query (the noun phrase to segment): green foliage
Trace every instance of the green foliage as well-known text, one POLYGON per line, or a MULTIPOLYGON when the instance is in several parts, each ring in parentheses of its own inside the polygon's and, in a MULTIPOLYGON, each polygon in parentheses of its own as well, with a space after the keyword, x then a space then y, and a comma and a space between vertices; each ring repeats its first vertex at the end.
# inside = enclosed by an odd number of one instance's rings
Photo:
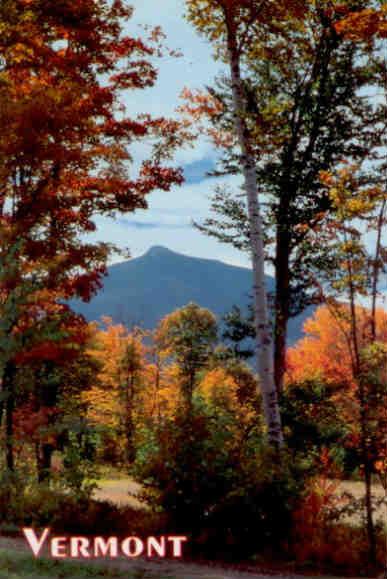
POLYGON ((243 359, 247 359, 253 357, 254 351, 251 340, 255 338, 254 315, 251 306, 247 316, 243 314, 240 307, 234 305, 230 312, 225 315, 223 319, 225 324, 225 328, 223 332, 222 336, 226 343, 231 342, 232 351, 235 357, 243 359), (250 338, 250 344, 248 341, 250 338))
POLYGON ((148 485, 143 497, 156 509, 160 507, 170 516, 170 524, 175 531, 191 534, 194 548, 208 556, 241 557, 249 556, 269 546, 277 547, 291 525, 291 513, 305 483, 300 472, 303 468, 285 450, 280 460, 265 446, 259 419, 255 418, 256 427, 242 433, 236 414, 229 409, 216 406, 195 395, 190 415, 180 415, 165 422, 157 432, 148 432, 148 437, 139 451, 134 470, 135 475, 148 485))
POLYGON ((97 485, 95 481, 98 477, 98 467, 95 460, 99 438, 98 433, 92 428, 82 419, 71 425, 71 429, 68 430, 63 460, 63 469, 60 476, 62 484, 69 489, 76 499, 81 499, 90 498, 97 485))
POLYGON ((179 531, 186 530, 187 524, 194 533, 198 532, 208 516, 221 491, 227 489, 228 479, 232 477, 232 466, 230 454, 227 450, 227 444, 231 442, 232 434, 227 427, 225 418, 207 416, 201 403, 195 400, 192 415, 188 417, 182 414, 165 422, 156 437, 154 433, 148 433, 148 439, 139 453, 139 459, 135 464, 134 471, 138 478, 149 483, 160 492, 155 496, 152 488, 147 497, 153 505, 159 505, 172 517, 174 524, 179 531))
POLYGON ((294 454, 286 450, 281 450, 281 456, 276 455, 271 448, 261 447, 255 454, 244 458, 238 467, 232 489, 220 500, 213 513, 209 534, 209 546, 220 543, 223 550, 226 545, 231 547, 230 555, 244 558, 255 554, 267 552, 279 552, 292 527, 292 515, 303 493, 308 478, 308 465, 298 461, 294 454))
POLYGON ((30 480, 27 472, 12 472, 7 469, 3 469, 0 475, 0 520, 2 524, 7 523, 16 523, 23 519, 25 512, 25 496, 27 487, 30 480))
MULTIPOLYGON (((320 179, 320 172, 329 170, 344 159, 375 158, 381 143, 381 133, 372 130, 385 116, 385 104, 375 106, 358 89, 383 85, 381 53, 371 54, 370 47, 338 36, 334 30, 336 15, 319 8, 317 4, 309 3, 301 17, 284 23, 276 18, 276 30, 264 32, 264 25, 257 31, 253 25, 241 31, 241 58, 245 57, 244 78, 244 91, 247 108, 246 119, 253 142, 260 192, 266 194, 263 206, 267 259, 275 266, 277 285, 287 293, 281 296, 291 316, 297 314, 318 297, 313 286, 311 272, 318 277, 321 268, 330 268, 332 264, 326 245, 320 241, 316 243, 310 231, 323 224, 326 212, 331 210, 333 204, 320 179)), ((198 226, 200 230, 224 243, 228 243, 239 249, 248 250, 249 246, 246 203, 241 192, 218 188, 213 198, 211 216, 198 226)), ((230 80, 221 76, 209 93, 216 101, 221 113, 208 115, 213 131, 230 135, 235 146, 235 135, 230 80)), ((237 147, 226 145, 214 175, 237 174, 241 172, 240 153, 237 147)), ((207 24, 213 21, 214 15, 208 15, 207 24)))
MULTIPOLYGON (((299 384, 288 384, 281 395, 281 405, 285 436, 289 447, 295 451, 309 456, 311 460, 320 453, 323 448, 328 447, 333 451, 341 447, 347 429, 344 418, 340 413, 337 405, 332 401, 326 385, 320 381, 309 380, 299 384)), ((339 457, 338 452, 335 457, 339 457)))
POLYGON ((215 316, 209 309, 199 307, 196 303, 191 303, 167 315, 161 322, 157 330, 157 340, 160 348, 166 352, 178 365, 183 382, 183 393, 189 405, 191 404, 192 396, 196 381, 197 372, 204 367, 214 349, 217 337, 217 324, 215 316))
POLYGON ((49 526, 55 533, 94 535, 109 535, 128 536, 128 533, 145 537, 154 534, 162 534, 165 529, 165 516, 129 506, 118 506, 112 502, 95 500, 87 497, 85 493, 77 497, 61 490, 48 487, 47 484, 31 484, 27 487, 23 487, 21 480, 15 488, 15 492, 11 495, 10 488, 3 481, 0 490, 0 516, 1 520, 0 529, 1 533, 20 534, 21 526, 27 526, 38 528, 49 526))
POLYGON ((193 372, 202 367, 208 358, 211 352, 217 336, 217 326, 215 316, 208 310, 193 303, 191 303, 182 308, 165 317, 161 323, 159 329, 159 340, 161 347, 167 349, 176 360, 184 373, 188 375, 193 372))

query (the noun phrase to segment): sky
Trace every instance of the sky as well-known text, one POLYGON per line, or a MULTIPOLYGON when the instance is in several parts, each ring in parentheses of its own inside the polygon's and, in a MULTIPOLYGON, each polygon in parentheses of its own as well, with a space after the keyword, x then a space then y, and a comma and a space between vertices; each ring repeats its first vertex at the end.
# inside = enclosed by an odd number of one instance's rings
MULTIPOLYGON (((216 259, 235 265, 249 266, 248 256, 201 233, 193 227, 192 222, 203 222, 209 215, 210 198, 216 185, 225 182, 238 187, 239 177, 221 179, 207 178, 205 173, 214 166, 216 151, 204 140, 192 147, 177 152, 174 165, 184 168, 185 183, 169 192, 155 192, 148 197, 149 209, 126 214, 115 220, 104 218, 97 219, 97 239, 114 243, 120 247, 129 249, 132 257, 141 255, 154 245, 162 245, 177 252, 198 257, 216 259)), ((159 75, 158 81, 154 88, 129 92, 125 100, 130 115, 145 112, 158 116, 172 117, 180 103, 179 96, 184 88, 201 88, 211 83, 220 69, 220 64, 213 60, 211 46, 197 34, 191 25, 184 20, 184 0, 131 0, 135 11, 127 31, 134 34, 141 34, 140 24, 160 25, 167 37, 166 43, 170 49, 180 50, 184 55, 180 58, 166 57, 158 61, 159 75)), ((135 155, 139 158, 145 154, 144 148, 139 147, 135 155)))
MULTIPOLYGON (((213 168, 217 152, 208 141, 203 140, 195 143, 194 147, 178 151, 173 165, 184 168, 185 182, 182 186, 172 188, 170 192, 157 191, 148 196, 149 208, 145 211, 138 211, 124 215, 115 220, 104 218, 97 218, 97 233, 92 237, 113 243, 122 248, 128 248, 132 257, 140 256, 153 246, 160 245, 187 255, 220 260, 233 265, 249 267, 249 256, 231 247, 205 235, 193 227, 193 221, 201 223, 210 215, 210 199, 217 184, 224 184, 237 189, 242 181, 238 176, 216 179, 207 177, 205 173, 213 168)), ((183 88, 202 88, 212 83, 215 76, 221 72, 221 64, 213 59, 211 46, 184 18, 184 0, 131 0, 135 15, 128 24, 127 33, 135 35, 143 34, 141 25, 161 26, 167 38, 167 47, 182 52, 182 58, 166 57, 158 59, 159 77, 155 86, 149 89, 128 92, 125 101, 130 116, 145 112, 158 116, 173 117, 177 108, 181 102, 179 98, 183 88)), ((138 163, 146 155, 146 148, 140 145, 133 154, 138 163)), ((123 258, 116 257, 112 261, 119 261, 123 258)))

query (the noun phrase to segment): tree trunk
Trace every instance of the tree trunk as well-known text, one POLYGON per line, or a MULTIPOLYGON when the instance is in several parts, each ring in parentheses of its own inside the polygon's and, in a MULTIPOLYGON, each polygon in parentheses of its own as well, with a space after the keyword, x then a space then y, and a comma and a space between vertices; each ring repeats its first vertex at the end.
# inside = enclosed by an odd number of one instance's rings
POLYGON ((365 501, 366 505, 367 521, 367 533, 369 545, 369 556, 371 565, 377 565, 376 537, 373 519, 372 496, 372 475, 371 466, 369 463, 369 459, 367 456, 367 463, 365 466, 365 482, 366 494, 365 501))
POLYGON ((364 467, 365 499, 366 526, 368 542, 369 556, 369 563, 372 565, 376 565, 377 558, 376 553, 376 536, 373 518, 372 495, 372 467, 370 462, 368 441, 367 414, 366 406, 367 402, 362 378, 360 375, 359 380, 359 391, 361 432, 360 439, 362 460, 364 467))
POLYGON ((264 269, 264 253, 262 221, 258 193, 258 186, 256 172, 255 157, 251 147, 251 141, 245 119, 246 111, 246 105, 240 70, 240 64, 235 25, 232 14, 225 8, 225 18, 227 29, 227 36, 231 75, 235 125, 242 154, 241 161, 244 178, 244 185, 247 198, 251 256, 252 256, 253 280, 254 314, 256 337, 257 368, 259 373, 265 419, 268 430, 269 443, 276 447, 282 446, 283 441, 281 420, 274 377, 273 340, 271 324, 268 312, 267 296, 264 269))
POLYGON ((367 399, 362 371, 362 366, 358 336, 358 332, 357 315, 355 301, 355 290, 353 280, 353 268, 350 258, 347 263, 347 267, 349 276, 349 295, 351 319, 351 333, 354 352, 354 362, 353 373, 358 385, 358 395, 360 410, 360 449, 364 468, 365 500, 366 528, 368 541, 369 561, 370 565, 376 565, 376 537, 373 519, 372 496, 372 469, 370 464, 368 439, 369 439, 367 408, 367 399))
POLYGON ((49 484, 50 479, 51 469, 52 456, 54 451, 54 447, 50 444, 38 444, 36 451, 36 458, 38 474, 38 483, 45 483, 49 484))
POLYGON ((376 310, 378 291, 378 284, 380 271, 381 267, 380 263, 380 259, 382 247, 382 238, 383 226, 385 223, 385 216, 387 205, 387 201, 384 199, 381 206, 377 223, 377 236, 374 260, 372 271, 372 286, 371 325, 371 338, 374 342, 376 339, 376 310))
POLYGON ((14 422, 13 418, 15 403, 15 386, 14 382, 16 373, 16 366, 11 362, 7 362, 3 375, 3 387, 6 395, 5 410, 5 424, 6 440, 5 444, 6 456, 6 461, 7 467, 10 471, 14 471, 14 422))
POLYGON ((193 395, 196 379, 196 371, 193 369, 191 369, 188 376, 187 375, 186 383, 184 388, 184 392, 186 400, 187 410, 188 414, 191 415, 192 413, 192 409, 193 395))
POLYGON ((126 398, 125 403, 126 407, 125 412, 125 436, 126 442, 125 455, 125 459, 127 464, 131 464, 135 459, 135 449, 133 439, 134 432, 133 415, 134 379, 135 381, 134 374, 130 374, 127 378, 125 389, 125 396, 126 398))
POLYGON ((129 413, 126 417, 125 429, 126 443, 125 458, 127 464, 131 464, 135 459, 135 449, 133 441, 133 423, 132 418, 129 413))
POLYGON ((279 224, 277 230, 277 250, 275 263, 276 271, 275 315, 274 352, 274 366, 275 382, 278 394, 282 392, 286 365, 286 347, 287 329, 289 318, 290 294, 290 274, 289 267, 290 243, 288 231, 283 229, 283 225, 279 224))
MULTIPOLYGON (((59 392, 58 387, 53 385, 50 380, 50 376, 55 372, 55 365, 53 361, 47 361, 44 366, 45 378, 48 382, 42 385, 39 378, 38 374, 36 374, 35 389, 35 411, 38 412, 42 409, 51 410, 57 406, 59 392)), ((51 476, 51 468, 52 456, 55 449, 55 444, 44 442, 44 438, 38 442, 39 452, 36 457, 36 466, 38 474, 38 482, 49 484, 51 476)), ((57 418, 55 414, 49 413, 46 426, 49 428, 53 426, 57 418)))

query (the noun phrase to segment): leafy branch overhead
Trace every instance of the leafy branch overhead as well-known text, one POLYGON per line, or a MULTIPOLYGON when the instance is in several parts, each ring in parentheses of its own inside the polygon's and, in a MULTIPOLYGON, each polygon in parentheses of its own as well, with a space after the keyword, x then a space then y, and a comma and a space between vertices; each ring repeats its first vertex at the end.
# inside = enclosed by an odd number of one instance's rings
MULTIPOLYGON (((266 261, 275 268, 276 285, 275 324, 274 332, 277 384, 282 384, 288 319, 320 301, 320 291, 314 282, 320 271, 332 269, 333 265, 327 246, 320 237, 318 244, 314 232, 321 232, 324 221, 333 204, 320 178, 321 172, 333 169, 344 160, 355 163, 371 162, 375 174, 382 172, 383 138, 386 111, 384 99, 364 98, 365 92, 370 95, 383 93, 385 81, 385 63, 377 34, 361 39, 344 32, 344 26, 349 30, 351 19, 360 17, 350 3, 327 6, 323 3, 304 3, 302 17, 287 4, 289 11, 285 17, 280 6, 275 18, 264 21, 265 10, 271 11, 270 3, 261 3, 261 13, 256 14, 257 3, 225 3, 226 9, 238 13, 240 27, 236 39, 241 60, 241 77, 246 108, 242 115, 250 138, 250 151, 254 157, 261 212, 266 261), (253 28, 256 17, 260 26, 253 28)), ((220 75, 211 88, 183 93, 184 102, 180 110, 221 151, 221 158, 212 174, 216 176, 242 174, 241 154, 234 125, 231 81, 226 75, 220 75)), ((212 216, 195 225, 205 233, 238 249, 248 250, 250 245, 248 211, 243 191, 217 187, 212 203, 212 216)), ((214 36, 215 46, 224 51, 218 57, 225 59, 226 55, 221 18, 222 2, 189 3, 188 16, 202 32, 214 36), (215 13, 209 16, 210 5, 215 13)))

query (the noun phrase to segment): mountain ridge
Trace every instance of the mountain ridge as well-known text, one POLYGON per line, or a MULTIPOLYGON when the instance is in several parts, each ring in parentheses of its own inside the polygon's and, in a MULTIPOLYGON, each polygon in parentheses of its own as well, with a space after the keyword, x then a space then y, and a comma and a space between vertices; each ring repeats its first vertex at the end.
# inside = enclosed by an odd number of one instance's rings
MULTIPOLYGON (((246 312, 252 285, 252 271, 248 268, 232 265, 210 258, 201 258, 184 255, 162 246, 152 246, 144 255, 109 266, 103 288, 87 303, 72 299, 71 305, 76 311, 84 315, 88 321, 99 321, 103 315, 111 317, 114 323, 122 323, 130 327, 139 326, 152 330, 164 316, 190 302, 194 302, 213 311, 219 320, 236 305, 246 312)), ((301 335, 301 328, 305 315, 290 323, 289 343, 294 343, 301 335)), ((266 283, 269 291, 274 291, 274 279, 266 275, 266 283)))

